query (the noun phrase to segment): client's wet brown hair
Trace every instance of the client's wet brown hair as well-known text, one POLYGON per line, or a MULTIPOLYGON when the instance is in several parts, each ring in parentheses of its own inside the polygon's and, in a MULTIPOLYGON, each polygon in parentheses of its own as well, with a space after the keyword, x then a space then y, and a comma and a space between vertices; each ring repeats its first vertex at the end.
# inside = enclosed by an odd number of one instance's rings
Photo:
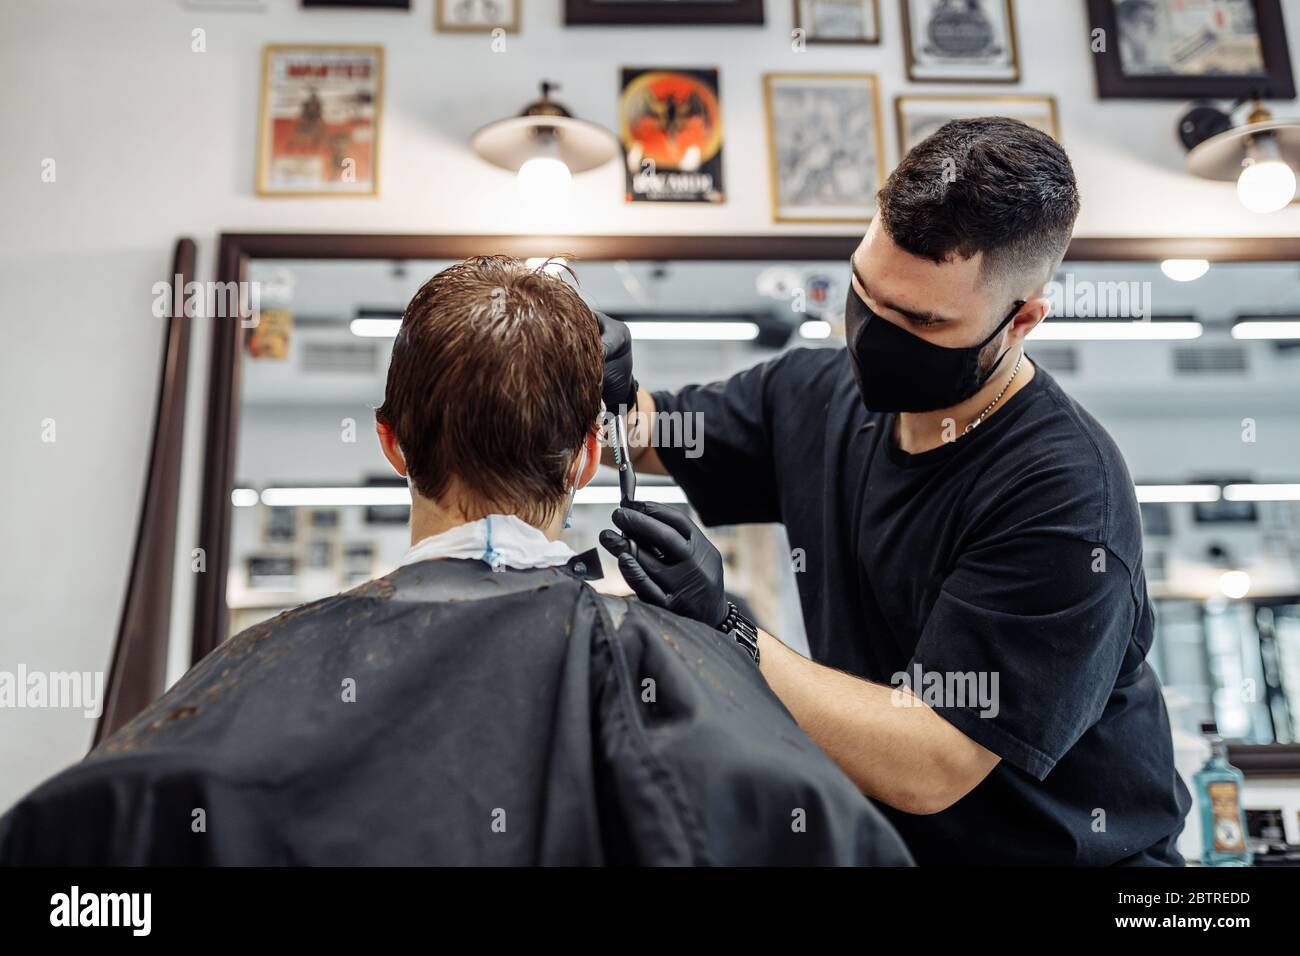
POLYGON ((546 271, 550 262, 534 269, 511 257, 482 255, 450 266, 428 280, 407 306, 392 351, 383 403, 375 416, 393 431, 404 455, 413 486, 424 497, 442 500, 450 492, 467 516, 510 512, 537 526, 549 522, 567 497, 567 470, 600 412, 603 353, 596 316, 569 282, 546 271))

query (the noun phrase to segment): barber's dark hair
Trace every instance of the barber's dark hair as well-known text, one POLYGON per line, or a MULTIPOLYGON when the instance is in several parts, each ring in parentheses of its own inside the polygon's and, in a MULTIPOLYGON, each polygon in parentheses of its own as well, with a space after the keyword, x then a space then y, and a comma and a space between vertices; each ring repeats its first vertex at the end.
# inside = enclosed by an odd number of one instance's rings
POLYGON ((473 257, 451 266, 429 279, 408 304, 393 346, 383 404, 376 411, 377 419, 392 429, 403 452, 413 486, 426 498, 442 499, 451 491, 466 514, 509 513, 541 526, 550 520, 565 500, 569 467, 600 412, 603 352, 596 316, 571 284, 545 270, 550 263, 534 269, 509 256, 473 257))
POLYGON ((1074 172, 1067 154, 1052 137, 1015 119, 991 117, 951 121, 913 148, 888 179, 877 199, 883 226, 896 245, 915 255, 940 264, 954 256, 965 260, 983 252, 982 273, 986 281, 1048 281, 1064 257, 1079 210, 1079 196, 1074 172))

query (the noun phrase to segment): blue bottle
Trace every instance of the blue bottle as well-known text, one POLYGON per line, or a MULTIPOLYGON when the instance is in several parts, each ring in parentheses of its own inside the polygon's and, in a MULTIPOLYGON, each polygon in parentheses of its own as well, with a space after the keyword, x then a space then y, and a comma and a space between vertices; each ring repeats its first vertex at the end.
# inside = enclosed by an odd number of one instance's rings
POLYGON ((1226 741, 1218 735, 1217 726, 1212 720, 1201 723, 1201 732, 1208 738, 1212 748, 1211 756, 1193 778, 1201 817, 1202 845, 1201 864, 1208 866, 1250 866, 1253 859, 1248 846, 1245 818, 1242 806, 1244 775, 1228 761, 1226 741))

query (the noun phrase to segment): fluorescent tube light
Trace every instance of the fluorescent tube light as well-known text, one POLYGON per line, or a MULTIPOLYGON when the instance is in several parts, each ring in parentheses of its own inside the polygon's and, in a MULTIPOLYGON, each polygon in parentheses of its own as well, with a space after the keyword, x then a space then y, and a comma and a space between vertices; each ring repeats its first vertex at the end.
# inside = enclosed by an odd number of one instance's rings
POLYGON ((1300 501, 1300 484, 1230 484, 1224 490, 1224 498, 1229 501, 1236 502, 1290 501, 1300 501))
POLYGON ((1029 339, 1040 341, 1131 341, 1186 340, 1199 338, 1204 331, 1201 322, 1180 320, 1168 321, 1087 321, 1049 321, 1042 323, 1030 333, 1029 339))
POLYGON ((1141 503, 1177 503, 1181 502, 1210 503, 1219 501, 1223 495, 1219 485, 1209 484, 1188 484, 1186 485, 1135 485, 1137 500, 1141 503))
POLYGON ((352 334, 359 337, 394 338, 400 329, 402 319, 357 318, 351 321, 349 327, 352 334))
POLYGON ((1300 320, 1243 320, 1235 323, 1231 330, 1232 338, 1240 340, 1289 340, 1300 339, 1300 320))
POLYGON ((738 321, 634 321, 626 323, 633 339, 646 340, 709 341, 749 341, 758 338, 759 330, 757 323, 738 321))

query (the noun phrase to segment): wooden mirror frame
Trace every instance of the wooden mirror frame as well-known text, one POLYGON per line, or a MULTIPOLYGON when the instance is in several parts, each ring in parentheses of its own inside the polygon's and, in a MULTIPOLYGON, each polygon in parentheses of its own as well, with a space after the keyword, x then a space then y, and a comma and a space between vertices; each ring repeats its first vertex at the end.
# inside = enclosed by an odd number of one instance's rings
POLYGON ((104 703, 92 740, 92 748, 135 716, 164 691, 171 614, 190 347, 191 324, 189 318, 175 310, 195 272, 196 246, 192 239, 180 238, 174 247, 171 272, 165 280, 173 294, 169 296, 149 460, 137 526, 133 557, 104 691, 104 703))
MULTIPOLYGON (((217 282, 243 282, 250 260, 288 259, 455 260, 478 254, 496 253, 525 258, 564 253, 578 260, 789 261, 847 261, 861 240, 860 235, 661 236, 583 236, 403 235, 311 233, 223 233, 219 240, 217 282)), ((220 643, 227 627, 226 581, 229 559, 234 471, 240 399, 240 360, 244 330, 238 319, 212 320, 202 489, 198 544, 206 554, 206 569, 196 583, 190 664, 204 657, 220 643)), ((1066 261, 1152 262, 1172 258, 1204 258, 1213 262, 1300 261, 1300 237, 1242 238, 1075 238, 1067 252, 1066 261)), ((1232 745, 1229 758, 1250 776, 1300 776, 1300 744, 1232 745)))

